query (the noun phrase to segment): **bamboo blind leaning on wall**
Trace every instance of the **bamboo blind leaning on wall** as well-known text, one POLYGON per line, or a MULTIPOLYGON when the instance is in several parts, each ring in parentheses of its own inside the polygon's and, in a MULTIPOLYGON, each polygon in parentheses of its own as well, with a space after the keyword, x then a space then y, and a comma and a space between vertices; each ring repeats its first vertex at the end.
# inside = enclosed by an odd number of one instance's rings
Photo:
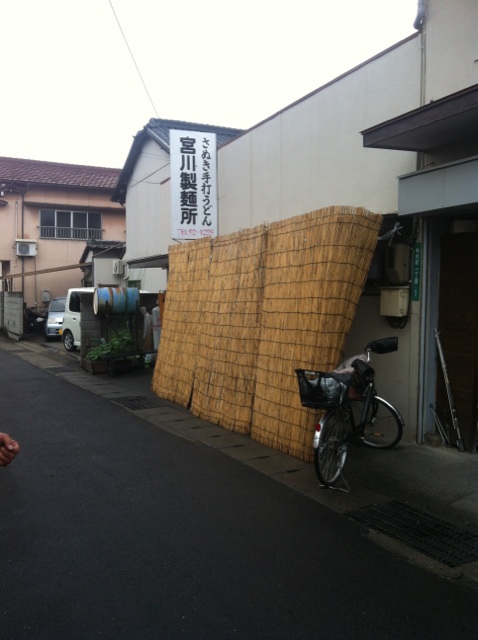
POLYGON ((201 338, 198 348, 198 365, 195 378, 191 409, 194 414, 204 419, 241 433, 249 433, 251 424, 256 362, 260 334, 263 293, 263 265, 267 236, 265 225, 217 238, 213 241, 209 277, 202 307, 200 334, 201 338))
POLYGON ((152 382, 152 390, 159 396, 179 404, 185 407, 189 406, 197 363, 197 352, 201 337, 201 319, 203 299, 207 284, 211 250, 211 239, 205 238, 187 244, 172 246, 169 253, 169 274, 161 336, 156 364, 152 382))
POLYGON ((367 274, 376 243, 382 217, 365 210, 346 207, 331 207, 283 221, 274 223, 269 226, 262 314, 262 328, 259 346, 251 437, 269 446, 305 460, 311 459, 311 440, 314 418, 313 412, 301 407, 295 372, 295 368, 307 368, 327 371, 332 369, 339 363, 346 337, 350 329, 367 274))
POLYGON ((253 438, 270 446, 305 460, 310 460, 313 413, 301 406, 294 372, 297 367, 328 370, 336 366, 353 319, 376 243, 382 217, 365 210, 348 207, 332 207, 210 240, 199 240, 170 248, 170 269, 162 334, 152 387, 157 395, 190 408, 195 415, 242 433, 249 433, 253 438))

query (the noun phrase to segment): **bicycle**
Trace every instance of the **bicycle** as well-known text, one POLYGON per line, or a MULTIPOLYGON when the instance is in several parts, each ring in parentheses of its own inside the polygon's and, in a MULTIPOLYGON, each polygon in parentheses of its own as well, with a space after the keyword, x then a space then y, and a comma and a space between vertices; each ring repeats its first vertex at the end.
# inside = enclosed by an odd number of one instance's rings
POLYGON ((342 473, 346 462, 349 442, 360 444, 379 449, 388 449, 393 447, 402 439, 404 422, 400 412, 390 403, 377 395, 375 384, 375 371, 370 365, 371 353, 380 354, 390 353, 398 349, 398 338, 394 337, 370 341, 365 348, 365 355, 354 356, 344 362, 332 372, 325 372, 300 369, 296 369, 302 406, 327 411, 316 423, 313 442, 315 471, 322 486, 326 488, 333 487, 341 476, 349 489, 342 473))

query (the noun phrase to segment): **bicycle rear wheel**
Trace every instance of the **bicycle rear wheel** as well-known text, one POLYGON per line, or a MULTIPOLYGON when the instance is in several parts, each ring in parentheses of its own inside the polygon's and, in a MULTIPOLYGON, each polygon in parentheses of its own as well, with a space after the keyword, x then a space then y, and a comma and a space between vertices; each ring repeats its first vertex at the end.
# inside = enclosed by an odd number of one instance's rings
POLYGON ((321 484, 325 486, 333 486, 337 481, 340 476, 346 460, 348 447, 347 440, 347 433, 345 411, 340 408, 329 410, 321 421, 321 426, 318 445, 314 452, 314 462, 316 473, 321 484))
MULTIPOLYGON (((386 449, 394 446, 401 440, 403 433, 403 419, 395 408, 385 400, 376 395, 372 400, 369 408, 364 427, 363 436, 363 443, 369 447, 386 449)), ((358 407, 361 411, 363 406, 361 402, 358 407)), ((360 416, 356 420, 356 424, 359 424, 360 416)))

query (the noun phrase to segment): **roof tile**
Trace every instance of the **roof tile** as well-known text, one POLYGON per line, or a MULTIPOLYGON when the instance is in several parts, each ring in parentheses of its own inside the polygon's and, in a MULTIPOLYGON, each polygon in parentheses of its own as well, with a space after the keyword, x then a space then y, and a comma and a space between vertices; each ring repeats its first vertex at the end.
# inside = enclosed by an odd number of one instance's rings
POLYGON ((69 164, 5 157, 0 157, 0 182, 9 182, 85 188, 110 190, 115 189, 121 170, 119 169, 69 164))

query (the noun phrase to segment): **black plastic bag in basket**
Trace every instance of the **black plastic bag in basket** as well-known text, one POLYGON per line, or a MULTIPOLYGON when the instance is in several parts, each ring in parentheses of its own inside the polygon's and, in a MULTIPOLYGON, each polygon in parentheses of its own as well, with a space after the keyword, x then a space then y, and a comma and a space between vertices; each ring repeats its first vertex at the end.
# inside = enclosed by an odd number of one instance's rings
POLYGON ((344 402, 348 394, 348 381, 351 376, 344 374, 332 374, 316 371, 297 369, 296 372, 298 378, 299 390, 302 405, 307 407, 318 408, 327 408, 340 405, 344 402))

